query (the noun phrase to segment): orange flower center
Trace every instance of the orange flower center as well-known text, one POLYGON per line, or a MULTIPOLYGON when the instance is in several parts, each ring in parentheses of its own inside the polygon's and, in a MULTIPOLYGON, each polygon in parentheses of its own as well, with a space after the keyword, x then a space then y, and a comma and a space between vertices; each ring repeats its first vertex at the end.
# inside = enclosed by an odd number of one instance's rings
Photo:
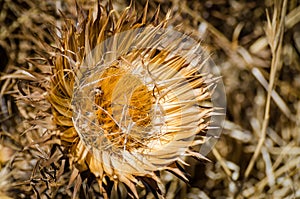
POLYGON ((154 99, 152 95, 152 91, 149 91, 147 87, 135 76, 126 72, 125 70, 116 64, 106 69, 101 75, 99 83, 97 85, 95 97, 96 110, 96 114, 99 125, 103 129, 104 135, 113 145, 119 148, 126 148, 128 151, 131 148, 138 148, 143 146, 143 136, 135 129, 142 128, 147 128, 151 123, 151 110, 154 99), (125 125, 128 129, 122 129, 125 125), (129 128, 134 125, 134 128, 129 128))

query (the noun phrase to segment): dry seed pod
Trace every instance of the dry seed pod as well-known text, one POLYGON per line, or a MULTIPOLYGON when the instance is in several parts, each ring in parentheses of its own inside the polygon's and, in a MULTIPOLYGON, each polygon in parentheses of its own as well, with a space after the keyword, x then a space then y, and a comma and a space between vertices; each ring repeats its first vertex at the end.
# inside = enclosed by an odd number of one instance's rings
MULTIPOLYGON (((70 147, 73 162, 80 171, 89 170, 97 178, 101 191, 105 198, 109 195, 105 189, 108 179, 116 184, 125 183, 132 197, 139 198, 136 186, 140 181, 147 187, 151 187, 153 193, 158 197, 163 197, 163 186, 155 172, 163 170, 169 170, 184 180, 188 180, 176 165, 180 162, 184 162, 184 156, 204 157, 219 134, 219 131, 208 131, 211 124, 217 126, 222 118, 215 114, 218 110, 213 108, 219 106, 213 92, 217 84, 216 78, 212 77, 210 68, 212 63, 198 42, 185 35, 170 29, 165 28, 168 18, 158 24, 157 16, 153 18, 153 23, 146 23, 147 5, 141 20, 136 20, 136 15, 132 7, 127 7, 118 19, 111 8, 103 8, 99 3, 97 9, 91 12, 86 16, 79 14, 78 23, 67 22, 62 32, 60 51, 54 58, 53 75, 48 93, 48 100, 52 107, 54 120, 60 131, 60 138, 66 147, 70 147), (191 147, 207 141, 207 133, 212 144, 201 147, 202 153, 192 151, 191 147)), ((223 102, 223 93, 217 97, 223 102)))

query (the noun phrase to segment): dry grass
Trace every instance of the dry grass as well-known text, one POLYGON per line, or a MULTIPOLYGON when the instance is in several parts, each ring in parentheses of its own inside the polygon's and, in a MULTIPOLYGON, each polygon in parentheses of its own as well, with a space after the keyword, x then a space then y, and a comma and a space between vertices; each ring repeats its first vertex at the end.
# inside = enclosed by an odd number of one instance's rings
MULTIPOLYGON (((149 3, 150 17, 160 3, 162 17, 170 8, 173 12, 172 25, 180 25, 182 29, 203 40, 203 45, 212 52, 212 57, 216 64, 220 67, 227 95, 227 115, 222 134, 219 141, 208 157, 212 162, 201 162, 190 160, 190 165, 187 169, 191 175, 191 187, 167 173, 162 176, 167 185, 167 198, 300 198, 300 80, 300 4, 297 0, 271 1, 224 1, 154 0, 149 3)), ((48 109, 41 99, 37 98, 30 82, 34 77, 30 74, 47 73, 49 68, 36 68, 30 63, 35 62, 47 65, 48 59, 35 58, 44 56, 46 48, 39 39, 53 44, 54 39, 48 29, 51 23, 59 27, 63 18, 55 8, 60 8, 66 17, 74 17, 75 9, 74 1, 39 1, 35 0, 13 1, 5 0, 0 3, 0 122, 1 139, 0 144, 0 197, 9 196, 13 198, 35 198, 39 195, 45 199, 47 195, 56 198, 71 197, 74 190, 78 189, 84 194, 99 197, 97 187, 93 186, 93 182, 86 180, 80 188, 77 181, 72 185, 76 171, 70 172, 68 159, 55 136, 42 128, 38 128, 34 118, 46 117, 42 111, 48 109), (30 94, 30 98, 23 100, 23 105, 16 101, 17 96, 30 94), (47 142, 56 147, 51 149, 37 143, 47 142), (40 102, 39 108, 30 106, 31 101, 40 102)), ((121 10, 130 3, 119 0, 114 2, 117 9, 121 10)), ((141 10, 145 2, 140 0, 135 6, 141 10)))

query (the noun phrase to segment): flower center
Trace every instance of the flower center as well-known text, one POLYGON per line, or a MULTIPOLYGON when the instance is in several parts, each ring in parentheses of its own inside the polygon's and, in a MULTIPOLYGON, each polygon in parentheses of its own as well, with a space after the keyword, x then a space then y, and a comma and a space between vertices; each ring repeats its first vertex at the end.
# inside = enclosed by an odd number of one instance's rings
POLYGON ((101 129, 103 129, 104 136, 117 148, 125 148, 129 151, 132 147, 136 149, 143 146, 143 138, 146 136, 142 134, 143 130, 140 129, 151 128, 151 112, 153 101, 152 91, 149 91, 147 86, 142 83, 140 79, 132 74, 126 72, 126 70, 117 65, 113 65, 103 71, 100 77, 100 81, 98 82, 95 95, 96 113, 98 123, 101 129))

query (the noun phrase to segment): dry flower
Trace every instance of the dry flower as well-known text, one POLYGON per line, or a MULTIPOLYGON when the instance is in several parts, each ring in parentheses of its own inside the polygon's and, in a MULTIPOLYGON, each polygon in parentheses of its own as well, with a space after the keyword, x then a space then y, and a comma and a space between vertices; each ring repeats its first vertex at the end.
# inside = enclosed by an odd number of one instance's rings
MULTIPOLYGON (((65 23, 56 37, 56 48, 48 46, 52 56, 51 79, 46 72, 43 78, 46 91, 36 88, 34 97, 38 93, 38 101, 46 100, 51 106, 51 114, 44 113, 42 119, 36 120, 35 124, 46 127, 52 133, 38 141, 40 145, 47 144, 57 144, 64 147, 64 152, 69 158, 69 164, 72 172, 69 185, 74 184, 74 198, 84 178, 82 173, 87 172, 92 173, 98 182, 100 191, 106 199, 113 193, 110 188, 111 181, 116 190, 124 184, 131 197, 136 198, 141 197, 136 187, 147 187, 157 198, 164 197, 163 185, 157 173, 163 170, 168 170, 186 182, 189 181, 181 165, 185 164, 185 156, 190 156, 202 159, 207 152, 207 148, 200 153, 191 149, 209 140, 213 143, 219 132, 207 133, 213 117, 219 115, 222 111, 215 109, 213 93, 216 87, 218 78, 213 77, 210 70, 211 62, 199 43, 188 36, 166 27, 170 17, 170 13, 160 22, 158 18, 159 8, 151 21, 147 21, 147 5, 142 16, 139 19, 132 4, 119 14, 110 6, 103 7, 99 2, 95 8, 87 12, 77 7, 78 16, 77 21, 65 19, 65 23), (50 118, 54 118, 52 124, 48 123, 50 118)), ((53 153, 50 159, 53 164, 63 155, 53 153)), ((35 62, 37 68, 45 67, 35 62)), ((45 166, 51 164, 44 161, 45 166)), ((46 110, 47 105, 43 104, 46 110)))

